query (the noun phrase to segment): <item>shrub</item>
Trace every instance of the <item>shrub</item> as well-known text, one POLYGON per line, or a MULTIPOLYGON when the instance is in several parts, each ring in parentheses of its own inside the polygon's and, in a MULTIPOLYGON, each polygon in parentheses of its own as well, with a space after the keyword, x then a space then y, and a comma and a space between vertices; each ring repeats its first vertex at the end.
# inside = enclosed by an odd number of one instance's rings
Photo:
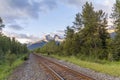
POLYGON ((16 58, 16 55, 14 54, 12 54, 8 52, 5 57, 6 60, 11 67, 16 58))

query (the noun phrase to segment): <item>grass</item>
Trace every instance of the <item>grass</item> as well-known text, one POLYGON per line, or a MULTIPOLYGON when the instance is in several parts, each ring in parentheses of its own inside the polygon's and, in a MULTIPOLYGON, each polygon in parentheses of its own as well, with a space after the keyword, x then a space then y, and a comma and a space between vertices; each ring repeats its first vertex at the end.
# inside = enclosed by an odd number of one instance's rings
POLYGON ((120 77, 120 62, 109 62, 105 61, 107 62, 103 64, 99 63, 92 62, 88 61, 84 61, 77 58, 73 56, 69 57, 60 56, 56 55, 50 55, 53 57, 59 59, 63 59, 61 60, 67 61, 73 63, 82 67, 88 68, 96 71, 99 72, 105 73, 116 77, 120 77))
POLYGON ((11 66, 7 63, 2 63, 4 64, 0 65, 0 80, 7 80, 7 78, 17 66, 21 65, 24 61, 22 58, 23 58, 23 56, 19 58, 20 59, 15 60, 11 66))

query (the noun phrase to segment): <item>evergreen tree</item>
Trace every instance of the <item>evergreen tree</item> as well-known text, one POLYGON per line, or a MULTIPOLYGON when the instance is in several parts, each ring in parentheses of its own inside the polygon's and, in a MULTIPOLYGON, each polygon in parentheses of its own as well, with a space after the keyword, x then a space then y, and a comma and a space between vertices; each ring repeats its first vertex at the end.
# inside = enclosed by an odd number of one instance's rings
POLYGON ((80 53, 85 53, 85 55, 98 56, 105 55, 106 58, 107 56, 107 54, 108 53, 104 52, 104 49, 103 51, 100 49, 103 49, 107 48, 107 40, 109 37, 109 35, 106 29, 107 25, 107 15, 102 10, 96 11, 95 12, 93 5, 92 7, 92 3, 85 2, 87 3, 81 8, 83 9, 81 15, 80 13, 76 14, 76 16, 74 24, 75 30, 76 28, 78 32, 77 35, 79 36, 76 36, 80 38, 76 40, 79 40, 75 42, 77 42, 77 45, 81 46, 76 48, 79 48, 80 53), (102 52, 102 54, 99 53, 102 52), (103 53, 107 53, 106 54, 105 54, 103 53))
POLYGON ((114 42, 114 51, 112 52, 114 52, 113 56, 115 60, 120 60, 120 0, 116 0, 116 4, 115 2, 113 9, 112 17, 114 20, 114 25, 116 28, 116 34, 113 44, 114 42))
POLYGON ((98 18, 97 19, 98 23, 97 21, 98 24, 97 25, 98 29, 97 30, 98 32, 99 44, 98 48, 102 51, 99 52, 99 56, 97 56, 101 59, 108 59, 109 55, 111 52, 109 52, 109 50, 108 46, 109 46, 108 42, 110 39, 110 35, 107 31, 107 26, 108 28, 107 21, 107 14, 104 14, 106 13, 101 10, 100 10, 96 12, 98 18))
POLYGON ((0 36, 2 33, 2 28, 4 28, 5 24, 4 26, 3 21, 1 17, 0 18, 0 36))
POLYGON ((74 32, 74 30, 68 26, 67 25, 67 30, 65 30, 65 34, 66 38, 73 38, 74 32))
POLYGON ((96 35, 97 31, 97 16, 95 11, 94 10, 94 6, 93 8, 92 3, 90 3, 86 2, 86 3, 82 8, 81 19, 79 19, 83 21, 81 21, 82 23, 83 29, 79 31, 79 33, 81 37, 82 40, 80 41, 82 41, 84 45, 82 47, 83 50, 85 50, 84 53, 88 55, 89 55, 93 54, 93 50, 94 52, 97 47, 97 42, 98 44, 97 40, 98 38, 97 37, 99 36, 96 35))
POLYGON ((75 22, 73 22, 74 26, 72 27, 76 30, 74 31, 80 31, 83 27, 83 25, 81 15, 80 13, 77 13, 75 18, 75 22))
POLYGON ((99 36, 101 43, 101 45, 102 49, 106 49, 107 47, 107 39, 111 38, 110 37, 109 33, 107 31, 107 25, 108 27, 107 22, 107 15, 105 14, 106 13, 101 10, 100 9, 97 13, 98 19, 98 28, 99 36))
POLYGON ((76 31, 76 30, 80 30, 79 26, 78 28, 79 24, 78 26, 77 22, 75 22, 77 26, 77 28, 75 26, 73 30, 73 26, 71 27, 67 27, 66 34, 66 39, 63 44, 63 51, 64 55, 70 55, 68 56, 73 55, 75 56, 79 53, 80 49, 80 38, 78 33, 74 31, 76 31), (74 29, 75 29, 75 30, 74 30, 74 29))
POLYGON ((66 39, 63 44, 63 48, 64 52, 63 50, 64 55, 72 55, 73 53, 73 46, 74 48, 72 41, 73 41, 74 31, 73 29, 68 26, 67 29, 68 30, 65 30, 66 35, 65 33, 66 39))

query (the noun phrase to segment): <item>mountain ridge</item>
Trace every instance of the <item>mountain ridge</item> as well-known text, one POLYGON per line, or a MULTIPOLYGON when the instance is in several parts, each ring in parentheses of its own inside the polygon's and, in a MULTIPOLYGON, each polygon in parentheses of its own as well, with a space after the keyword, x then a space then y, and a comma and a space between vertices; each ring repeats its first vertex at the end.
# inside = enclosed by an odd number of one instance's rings
POLYGON ((47 43, 53 40, 57 42, 59 42, 59 43, 64 41, 64 38, 62 38, 58 35, 56 33, 53 37, 49 34, 47 35, 45 35, 42 39, 38 41, 33 43, 29 43, 28 45, 28 49, 32 50, 38 48, 42 47, 43 46, 47 43))

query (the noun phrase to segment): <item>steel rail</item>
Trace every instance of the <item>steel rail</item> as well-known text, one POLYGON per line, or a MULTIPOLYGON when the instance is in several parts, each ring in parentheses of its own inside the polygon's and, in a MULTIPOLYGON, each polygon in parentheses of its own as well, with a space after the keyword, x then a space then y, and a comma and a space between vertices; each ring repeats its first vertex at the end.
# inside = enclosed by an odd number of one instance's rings
POLYGON ((33 54, 39 58, 43 61, 40 63, 47 67, 46 68, 47 68, 51 71, 56 75, 59 76, 59 79, 55 79, 55 80, 64 80, 64 78, 63 78, 65 75, 61 75, 60 77, 59 74, 57 73, 58 72, 52 69, 48 64, 50 63, 57 66, 56 67, 60 67, 63 71, 66 71, 67 73, 73 74, 75 76, 81 79, 80 80, 82 79, 82 80, 96 80, 86 75, 81 73, 80 72, 76 71, 68 67, 65 66, 66 65, 59 64, 55 62, 50 60, 50 59, 44 57, 36 54, 33 54), (45 63, 46 63, 46 64, 45 63), (61 77, 62 76, 62 77, 61 77))
POLYGON ((55 71, 43 62, 45 60, 43 59, 38 58, 41 56, 39 56, 34 54, 37 58, 38 61, 40 61, 38 63, 43 66, 47 73, 48 72, 51 76, 53 78, 55 79, 53 80, 64 80, 64 78, 62 77, 55 71), (43 60, 41 61, 38 60, 43 60))

